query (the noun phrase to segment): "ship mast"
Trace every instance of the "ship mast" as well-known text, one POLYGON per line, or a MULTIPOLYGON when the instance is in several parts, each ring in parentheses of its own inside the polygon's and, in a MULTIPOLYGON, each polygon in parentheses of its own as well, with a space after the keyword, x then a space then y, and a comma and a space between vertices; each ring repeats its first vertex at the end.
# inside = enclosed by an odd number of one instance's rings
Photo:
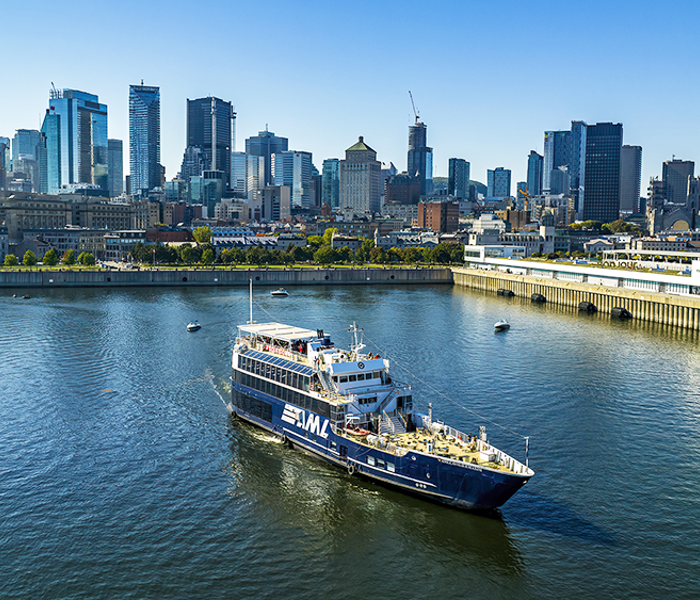
POLYGON ((352 342, 350 346, 351 354, 352 352, 355 356, 356 359, 358 356, 358 352, 364 348, 365 348, 365 344, 362 341, 362 329, 357 327, 356 322, 353 322, 352 326, 347 330, 352 333, 352 342))

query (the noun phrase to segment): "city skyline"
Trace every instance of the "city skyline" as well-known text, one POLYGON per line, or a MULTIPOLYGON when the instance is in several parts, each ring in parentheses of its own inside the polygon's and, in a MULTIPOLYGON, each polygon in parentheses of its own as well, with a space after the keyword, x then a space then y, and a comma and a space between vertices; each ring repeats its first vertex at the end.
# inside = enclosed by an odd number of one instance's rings
MULTIPOLYGON (((670 14, 656 14, 650 2, 587 3, 588 18, 579 9, 546 2, 533 8, 512 3, 509 9, 447 2, 433 12, 421 14, 421 27, 441 42, 419 50, 412 37, 405 35, 418 3, 385 3, 380 8, 363 1, 356 6, 374 6, 371 15, 338 6, 331 16, 318 1, 289 6, 275 1, 264 7, 235 7, 214 1, 222 15, 213 26, 213 51, 232 53, 223 74, 219 63, 205 64, 184 50, 188 23, 176 11, 157 1, 143 8, 143 23, 152 24, 148 54, 144 50, 142 33, 137 37, 127 26, 130 1, 123 8, 105 7, 100 16, 124 33, 124 43, 99 53, 77 53, 70 44, 61 44, 62 24, 88 23, 77 8, 67 7, 58 14, 40 0, 35 25, 36 49, 25 45, 17 27, 8 30, 8 47, 23 47, 23 94, 0 93, 0 135, 12 138, 16 129, 40 129, 51 84, 97 95, 109 108, 109 138, 122 139, 128 156, 128 85, 138 81, 161 88, 162 160, 168 180, 177 175, 186 145, 186 99, 213 96, 229 100, 238 114, 236 150, 243 150, 243 140, 267 128, 288 139, 291 149, 311 152, 318 170, 325 158, 342 158, 345 149, 361 135, 370 140, 379 160, 406 170, 407 129, 415 120, 407 90, 412 90, 421 121, 428 125, 435 177, 447 177, 449 158, 462 158, 471 163, 471 178, 485 183, 487 169, 502 165, 513 172, 513 182, 526 180, 527 158, 532 149, 543 155, 544 132, 568 129, 572 121, 623 123, 625 144, 643 146, 642 195, 651 176, 660 176, 663 162, 676 158, 699 161, 700 116, 694 109, 692 28, 699 6, 685 2, 670 14), (255 44, 259 31, 243 24, 265 24, 267 35, 291 44, 314 60, 279 59, 279 44, 260 50, 255 44), (571 27, 571 44, 562 52, 549 52, 547 31, 558 29, 576 14, 585 19, 578 28, 571 27), (582 85, 556 85, 551 75, 558 70, 582 77, 582 85), (656 73, 665 73, 672 87, 648 85, 656 73), (290 22, 316 34, 289 37, 290 22), (495 87, 506 72, 509 85, 495 87), (648 47, 638 42, 645 37, 656 42, 648 47), (234 31, 238 52, 229 48, 234 31), (370 42, 358 47, 354 42, 359 38, 370 42), (272 79, 268 67, 276 65, 272 79)), ((4 8, 9 23, 27 19, 26 10, 16 4, 4 8)))

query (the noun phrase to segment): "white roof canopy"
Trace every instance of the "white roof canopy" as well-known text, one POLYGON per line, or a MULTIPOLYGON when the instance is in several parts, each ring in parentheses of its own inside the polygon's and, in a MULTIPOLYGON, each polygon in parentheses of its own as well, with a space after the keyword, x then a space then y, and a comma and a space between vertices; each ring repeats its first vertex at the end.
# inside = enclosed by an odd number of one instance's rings
POLYGON ((239 326, 239 331, 242 333, 268 337, 289 342, 296 340, 304 340, 317 337, 317 332, 315 331, 274 322, 272 323, 248 324, 239 326))

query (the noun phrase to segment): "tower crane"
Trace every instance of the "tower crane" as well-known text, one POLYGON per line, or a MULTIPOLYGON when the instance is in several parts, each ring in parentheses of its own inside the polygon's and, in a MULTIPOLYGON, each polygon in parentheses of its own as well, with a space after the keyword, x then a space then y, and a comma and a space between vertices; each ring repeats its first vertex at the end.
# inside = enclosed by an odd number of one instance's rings
POLYGON ((410 97, 414 114, 415 118, 415 120, 416 126, 419 122, 419 113, 416 109, 412 94, 410 90, 408 92, 410 97))

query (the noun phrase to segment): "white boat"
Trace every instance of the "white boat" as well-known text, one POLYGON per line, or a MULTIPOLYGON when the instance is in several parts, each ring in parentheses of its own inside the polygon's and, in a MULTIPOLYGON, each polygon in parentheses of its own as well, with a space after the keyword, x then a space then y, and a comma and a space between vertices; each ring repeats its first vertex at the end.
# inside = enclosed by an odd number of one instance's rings
POLYGON ((505 320, 500 320, 494 324, 494 327, 495 331, 504 331, 509 329, 510 328, 510 324, 505 320))
POLYGON ((279 288, 279 289, 271 291, 269 295, 274 296, 285 297, 289 295, 285 288, 279 288))
POLYGON ((197 321, 193 321, 189 323, 188 322, 187 328, 186 326, 188 332, 193 332, 197 331, 201 329, 201 325, 197 321))

